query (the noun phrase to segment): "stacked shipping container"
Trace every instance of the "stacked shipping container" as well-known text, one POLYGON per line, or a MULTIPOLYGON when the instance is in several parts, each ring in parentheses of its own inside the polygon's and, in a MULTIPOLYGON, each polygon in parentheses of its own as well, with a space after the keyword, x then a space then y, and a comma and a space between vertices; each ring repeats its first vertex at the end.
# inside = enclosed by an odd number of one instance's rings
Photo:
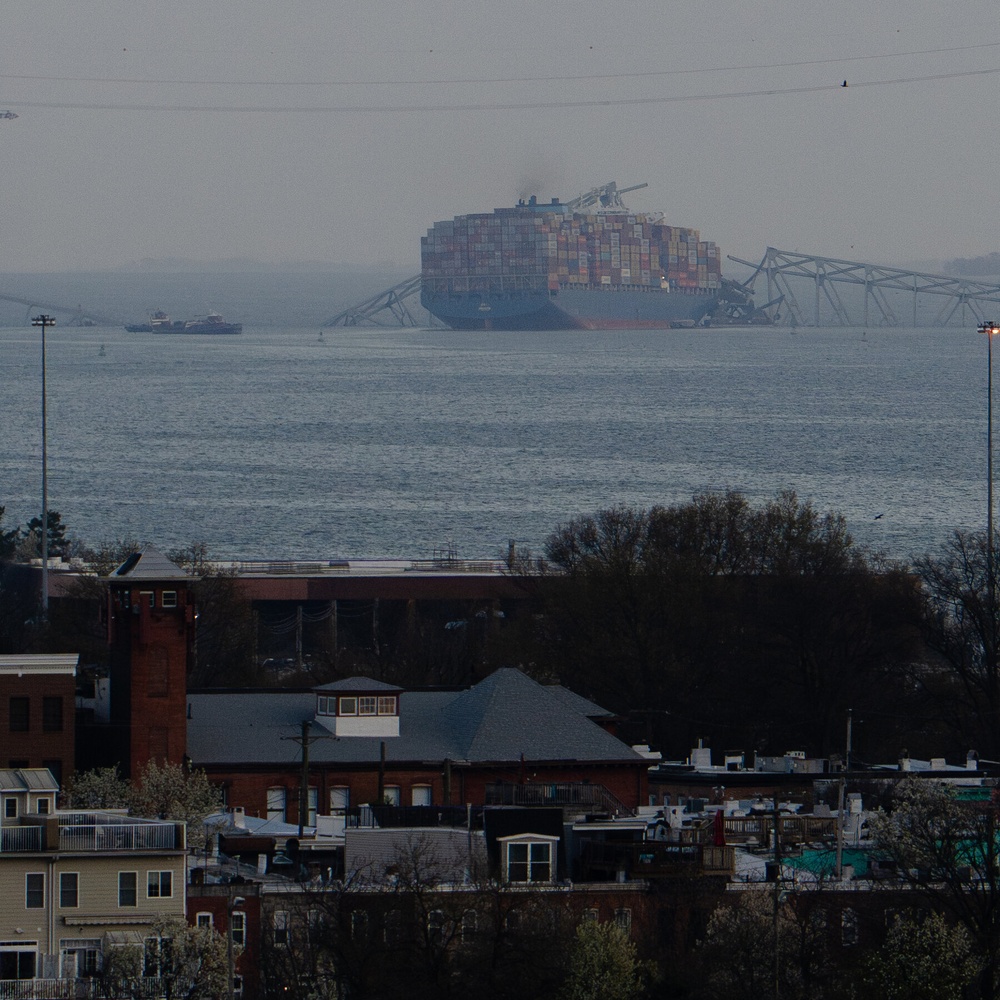
POLYGON ((701 241, 697 230, 663 224, 661 217, 638 214, 571 214, 555 205, 545 209, 522 204, 515 208, 497 209, 491 214, 467 215, 436 224, 421 241, 423 278, 444 291, 467 292, 565 286, 642 287, 694 292, 717 290, 721 284, 721 255, 714 241, 701 241))

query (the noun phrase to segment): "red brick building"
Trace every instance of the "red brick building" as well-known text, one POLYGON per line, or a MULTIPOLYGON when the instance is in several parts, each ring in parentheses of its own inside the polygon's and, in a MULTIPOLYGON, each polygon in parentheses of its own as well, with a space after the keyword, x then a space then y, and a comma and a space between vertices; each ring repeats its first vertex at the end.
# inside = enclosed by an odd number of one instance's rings
POLYGON ((307 810, 303 825, 314 826, 316 815, 339 814, 355 805, 384 802, 409 806, 484 804, 516 797, 521 801, 555 801, 565 786, 573 786, 583 805, 610 812, 629 812, 648 800, 647 760, 594 721, 607 713, 580 698, 538 684, 516 669, 501 669, 464 691, 405 690, 360 676, 304 691, 190 693, 188 697, 188 753, 192 761, 225 787, 229 807, 242 807, 248 814, 299 823, 299 800, 303 783, 303 742, 308 745, 307 810))
POLYGON ((194 579, 152 547, 148 546, 131 556, 109 577, 108 618, 111 668, 111 723, 119 741, 118 754, 124 774, 138 774, 149 760, 182 762, 186 745, 186 683, 188 663, 195 626, 195 608, 190 586, 194 579))
POLYGON ((78 654, 43 654, 39 655, 0 655, 0 767, 13 769, 32 768, 48 768, 59 783, 75 769, 75 680, 78 654))

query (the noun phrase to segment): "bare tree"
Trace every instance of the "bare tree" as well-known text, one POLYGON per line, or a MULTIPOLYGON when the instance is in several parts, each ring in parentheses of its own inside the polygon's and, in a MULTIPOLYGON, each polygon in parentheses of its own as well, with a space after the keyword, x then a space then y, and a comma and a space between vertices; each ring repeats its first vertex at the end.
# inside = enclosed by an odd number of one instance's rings
POLYGON ((953 681, 945 707, 944 719, 958 736, 989 759, 1000 759, 1000 661, 997 656, 1000 634, 996 580, 997 554, 990 560, 985 535, 956 532, 940 557, 924 556, 915 563, 924 584, 928 608, 925 618, 925 637, 929 647, 937 653, 953 681))

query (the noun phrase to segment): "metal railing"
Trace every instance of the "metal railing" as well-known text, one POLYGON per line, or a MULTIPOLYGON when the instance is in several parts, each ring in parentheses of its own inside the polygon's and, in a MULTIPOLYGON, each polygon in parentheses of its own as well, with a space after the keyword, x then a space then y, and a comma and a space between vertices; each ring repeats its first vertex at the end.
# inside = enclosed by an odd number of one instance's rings
POLYGON ((42 851, 42 828, 38 826, 5 826, 0 829, 0 853, 42 851))
POLYGON ((652 841, 636 843, 616 843, 593 839, 584 839, 581 843, 581 866, 585 879, 601 873, 608 874, 623 872, 626 878, 649 878, 688 875, 732 875, 735 868, 735 848, 730 846, 718 846, 706 844, 681 844, 652 841))
MULTIPOLYGON (((835 817, 797 816, 782 815, 779 820, 782 843, 797 843, 827 839, 834 835, 836 827, 835 817)), ((759 844, 766 844, 772 839, 774 818, 769 815, 743 817, 729 816, 725 817, 725 835, 728 843, 744 843, 754 838, 759 844)), ((705 825, 709 837, 711 824, 705 825)))
POLYGON ((165 995, 164 984, 160 978, 145 978, 140 981, 130 981, 127 985, 127 993, 98 978, 60 978, 49 979, 0 980, 0 1000, 98 1000, 102 998, 125 996, 142 1000, 158 1000, 165 995))
POLYGON ((486 786, 486 805, 577 807, 587 811, 606 813, 611 816, 633 816, 635 811, 626 806, 603 785, 591 783, 518 783, 498 782, 486 786))
POLYGON ((363 805, 348 810, 345 817, 345 826, 349 829, 430 827, 469 828, 479 830, 483 829, 482 807, 474 807, 470 810, 463 806, 409 806, 363 805))
POLYGON ((173 849, 178 848, 175 825, 168 823, 154 824, 91 824, 61 827, 59 833, 59 849, 99 851, 106 850, 152 850, 173 849))

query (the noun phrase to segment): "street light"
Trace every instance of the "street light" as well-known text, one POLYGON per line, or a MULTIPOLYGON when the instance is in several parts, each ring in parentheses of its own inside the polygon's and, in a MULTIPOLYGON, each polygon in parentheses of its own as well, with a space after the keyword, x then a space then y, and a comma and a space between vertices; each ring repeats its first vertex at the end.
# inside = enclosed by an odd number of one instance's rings
POLYGON ((994 335, 1000 333, 1000 328, 992 321, 985 321, 978 326, 978 332, 987 334, 988 354, 988 389, 987 412, 987 484, 988 488, 987 511, 987 582, 989 590, 991 609, 993 605, 995 594, 994 550, 993 506, 993 457, 992 434, 992 340, 994 335))
POLYGON ((46 386, 46 328, 55 325, 55 318, 46 314, 41 314, 31 319, 32 326, 41 327, 42 413, 42 503, 41 528, 42 548, 42 616, 47 620, 49 599, 48 592, 48 511, 47 488, 47 427, 46 423, 47 411, 46 386))
MULTIPOLYGON (((246 899, 241 896, 236 896, 228 900, 227 907, 227 950, 229 983, 228 984, 228 994, 229 1000, 235 1000, 234 983, 235 975, 233 945, 233 913, 236 908, 245 905, 246 899)), ((246 933, 246 926, 244 922, 244 940, 246 933)))

